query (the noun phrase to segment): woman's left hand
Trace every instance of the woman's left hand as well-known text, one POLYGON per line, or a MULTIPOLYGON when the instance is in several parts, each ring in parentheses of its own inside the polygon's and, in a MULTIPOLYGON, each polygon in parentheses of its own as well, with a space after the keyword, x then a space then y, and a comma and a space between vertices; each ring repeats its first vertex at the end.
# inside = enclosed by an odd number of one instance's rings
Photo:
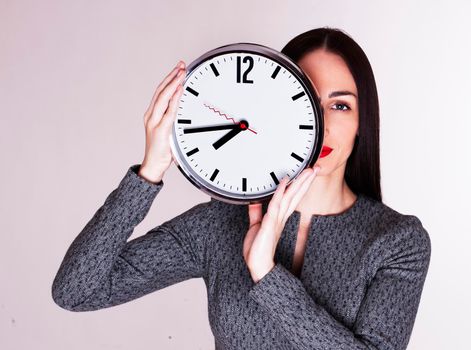
POLYGON ((320 168, 316 165, 314 169, 310 168, 305 169, 289 186, 285 192, 288 176, 284 177, 280 182, 268 205, 266 214, 262 217, 262 203, 248 204, 249 220, 250 220, 249 229, 245 237, 243 245, 243 255, 253 280, 256 283, 268 273, 275 265, 274 260, 274 256, 278 242, 286 222, 289 217, 297 206, 317 174, 320 168))

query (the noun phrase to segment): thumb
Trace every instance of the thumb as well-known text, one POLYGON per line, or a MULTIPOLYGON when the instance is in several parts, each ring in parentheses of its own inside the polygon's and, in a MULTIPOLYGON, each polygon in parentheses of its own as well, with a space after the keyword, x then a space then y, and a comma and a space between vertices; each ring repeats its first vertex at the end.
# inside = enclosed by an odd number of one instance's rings
POLYGON ((250 226, 254 225, 252 224, 260 223, 262 220, 262 203, 257 203, 255 204, 249 204, 248 207, 248 211, 250 223, 250 226))

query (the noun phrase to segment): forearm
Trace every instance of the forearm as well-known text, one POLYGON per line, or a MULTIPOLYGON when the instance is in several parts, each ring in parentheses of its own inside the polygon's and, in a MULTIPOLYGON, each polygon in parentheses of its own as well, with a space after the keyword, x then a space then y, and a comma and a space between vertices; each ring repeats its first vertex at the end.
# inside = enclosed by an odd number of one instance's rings
POLYGON ((67 251, 53 282, 52 293, 55 302, 65 308, 71 308, 84 300, 105 282, 112 268, 116 258, 137 224, 141 222, 146 215, 155 197, 160 190, 163 184, 152 184, 141 178, 129 168, 128 171, 117 188, 110 193, 103 204, 96 212, 92 218, 74 240, 67 251))

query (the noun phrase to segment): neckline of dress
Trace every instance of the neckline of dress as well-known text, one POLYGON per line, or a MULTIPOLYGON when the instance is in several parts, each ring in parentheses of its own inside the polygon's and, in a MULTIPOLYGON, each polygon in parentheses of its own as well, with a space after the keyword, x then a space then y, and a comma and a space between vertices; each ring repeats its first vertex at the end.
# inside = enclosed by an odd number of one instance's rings
MULTIPOLYGON (((365 199, 364 194, 359 193, 354 203, 343 211, 339 213, 322 215, 320 214, 311 214, 311 222, 313 219, 325 221, 330 221, 352 217, 359 211, 360 205, 365 199)), ((299 220, 301 215, 301 213, 295 209, 292 214, 294 216, 299 220)))

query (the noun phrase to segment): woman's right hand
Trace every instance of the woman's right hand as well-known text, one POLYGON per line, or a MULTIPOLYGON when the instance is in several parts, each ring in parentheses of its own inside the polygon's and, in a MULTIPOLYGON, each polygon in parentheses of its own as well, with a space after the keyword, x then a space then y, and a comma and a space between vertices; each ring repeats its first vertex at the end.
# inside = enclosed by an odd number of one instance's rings
POLYGON ((178 102, 183 90, 182 85, 186 72, 185 63, 180 60, 177 65, 158 86, 155 92, 151 102, 144 116, 144 120, 146 139, 146 143, 144 159, 139 170, 139 175, 143 177, 150 182, 157 183, 161 181, 164 174, 172 162, 172 157, 169 138, 173 125, 175 119, 178 102))

